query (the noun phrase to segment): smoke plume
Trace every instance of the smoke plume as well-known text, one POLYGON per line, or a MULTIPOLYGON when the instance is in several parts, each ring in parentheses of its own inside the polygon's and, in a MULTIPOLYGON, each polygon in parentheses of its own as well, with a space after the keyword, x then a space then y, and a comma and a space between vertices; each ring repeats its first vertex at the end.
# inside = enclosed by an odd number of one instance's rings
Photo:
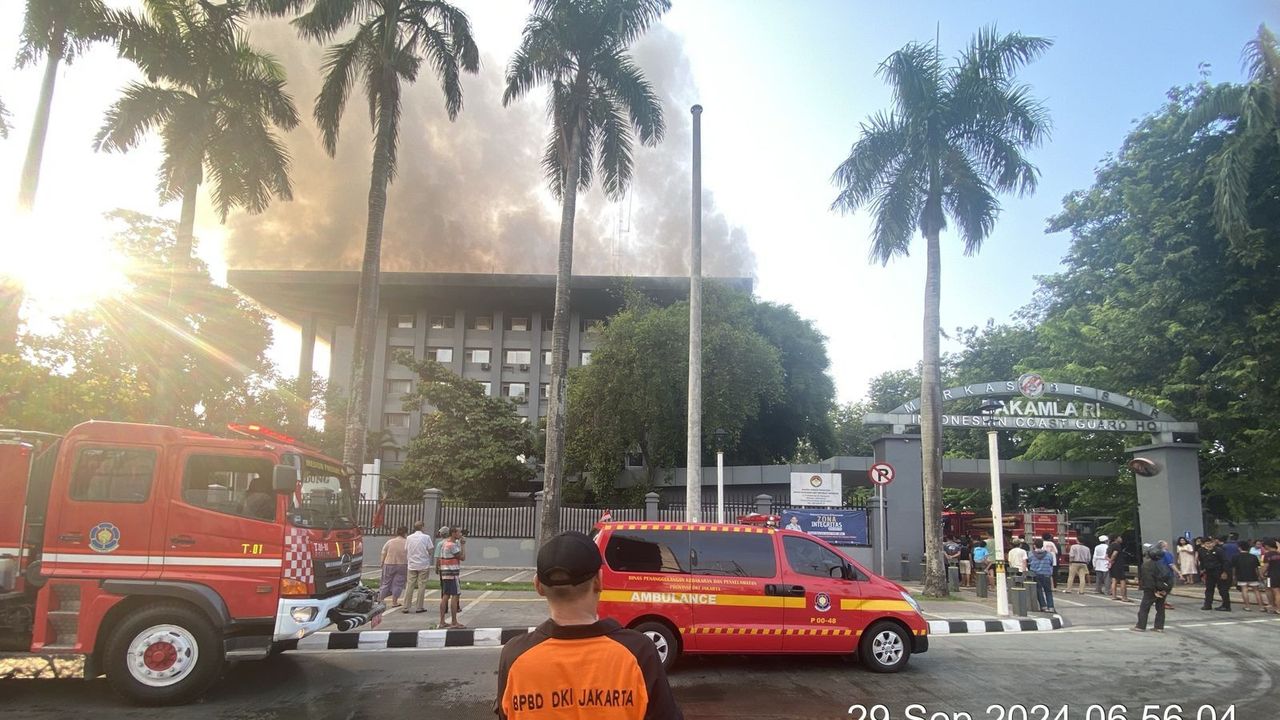
MULTIPOLYGON (((548 131, 542 96, 529 97, 505 109, 501 105, 505 59, 484 55, 480 74, 464 76, 464 108, 455 123, 448 121, 438 83, 425 65, 417 83, 404 90, 397 173, 389 189, 383 240, 382 269, 392 271, 555 273, 560 210, 546 189, 539 162, 548 131)), ((293 97, 308 120, 286 138, 293 159, 294 201, 278 202, 261 215, 238 214, 228 221, 228 262, 233 268, 292 269, 359 269, 363 248, 372 147, 366 99, 353 87, 334 159, 324 153, 309 111, 321 84, 322 47, 300 40, 286 22, 272 21, 254 25, 251 40, 285 64, 293 97)), ((626 199, 609 203, 597 187, 579 196, 574 259, 574 274, 687 275, 690 214, 690 106, 698 97, 681 38, 659 25, 634 47, 634 56, 663 100, 668 133, 658 148, 635 147, 635 177, 626 199)), ((717 210, 712 194, 704 190, 703 267, 708 276, 753 276, 756 262, 744 232, 717 210)))

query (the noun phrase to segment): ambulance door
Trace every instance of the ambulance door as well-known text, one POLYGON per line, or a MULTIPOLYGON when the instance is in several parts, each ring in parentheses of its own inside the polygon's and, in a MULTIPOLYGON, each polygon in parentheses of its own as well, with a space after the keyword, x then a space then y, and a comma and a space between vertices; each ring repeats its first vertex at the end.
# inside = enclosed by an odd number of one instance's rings
POLYGON ((276 615, 283 551, 283 527, 282 516, 284 496, 272 491, 273 458, 269 455, 232 454, 199 447, 185 449, 180 457, 180 471, 175 473, 167 525, 163 580, 198 583, 214 590, 223 598, 233 618, 272 618, 276 615))
POLYGON ((788 606, 785 617, 786 629, 783 645, 784 652, 827 653, 846 653, 854 651, 864 623, 859 610, 862 600, 861 584, 856 579, 846 579, 846 564, 843 558, 831 549, 811 539, 796 535, 785 535, 781 538, 785 563, 782 579, 793 587, 803 586, 803 605, 788 606))
POLYGON ((784 613, 784 605, 789 602, 798 602, 798 598, 790 597, 779 581, 779 566, 773 532, 764 529, 745 526, 713 526, 706 529, 696 529, 690 534, 692 577, 690 591, 693 616, 693 630, 699 652, 771 653, 781 651, 784 613))
POLYGON ((649 523, 620 523, 613 527, 604 550, 604 559, 607 566, 604 589, 601 595, 601 616, 615 619, 625 626, 635 626, 641 618, 657 617, 664 619, 680 631, 685 652, 696 648, 696 639, 685 634, 693 623, 691 609, 684 594, 689 585, 689 531, 683 528, 649 523))
POLYGON ((42 560, 44 574, 55 577, 153 578, 159 573, 161 557, 154 549, 163 531, 162 489, 157 482, 165 457, 159 445, 79 442, 66 451, 60 463, 69 463, 69 468, 59 467, 51 490, 42 560))

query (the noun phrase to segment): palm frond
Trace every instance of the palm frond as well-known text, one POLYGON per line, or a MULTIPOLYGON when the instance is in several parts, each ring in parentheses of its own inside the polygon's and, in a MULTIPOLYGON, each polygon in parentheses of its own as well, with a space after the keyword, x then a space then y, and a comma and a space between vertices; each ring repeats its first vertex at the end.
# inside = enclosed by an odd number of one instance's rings
POLYGON ((920 165, 904 154, 895 165, 881 192, 877 193, 871 201, 871 213, 874 219, 872 239, 869 256, 872 261, 885 265, 895 256, 909 254, 910 242, 919 226, 920 216, 924 206, 926 186, 920 172, 920 165))
POLYGON ((886 178, 891 175, 902 157, 910 148, 909 129, 893 113, 879 112, 861 124, 859 140, 852 147, 849 156, 836 168, 831 180, 841 189, 831 208, 844 213, 853 213, 870 201, 875 194, 887 184, 886 178))
POLYGON ((1216 122, 1238 120, 1244 113, 1246 86, 1225 83, 1221 83, 1210 88, 1198 97, 1183 122, 1183 130, 1191 134, 1202 130, 1216 122))
POLYGON ((1047 38, 1026 35, 1016 32, 1001 35, 994 24, 978 29, 966 50, 962 52, 957 70, 961 74, 972 72, 984 78, 1000 81, 1013 75, 1017 70, 1039 58, 1053 45, 1053 41, 1047 38))
POLYGON ((291 23, 303 37, 324 42, 330 39, 348 25, 357 17, 365 19, 364 24, 371 22, 384 23, 381 4, 372 0, 313 0, 311 7, 306 13, 294 19, 291 23))
POLYGON ((321 132, 323 146, 331 157, 336 153, 340 122, 362 53, 366 53, 372 31, 370 24, 363 24, 353 38, 343 43, 336 44, 326 49, 322 65, 323 83, 315 101, 313 115, 321 132))
POLYGON ((71 63, 93 43, 112 40, 114 34, 107 7, 102 0, 27 0, 16 63, 20 69, 40 61, 46 54, 53 52, 64 62, 71 63))
POLYGON ((108 152, 124 152, 136 146, 144 135, 170 121, 176 111, 188 98, 181 91, 135 82, 126 86, 121 96, 107 111, 104 122, 94 139, 94 150, 108 152))
POLYGON ((909 43, 900 50, 893 53, 877 67, 876 75, 886 80, 891 87, 895 108, 904 115, 923 115, 941 98, 941 64, 932 44, 909 43))
POLYGON ((1249 229, 1248 216, 1249 180, 1252 172, 1258 136, 1253 134, 1241 134, 1230 139, 1214 159, 1215 190, 1213 207, 1215 222, 1227 239, 1234 243, 1242 239, 1249 229))
POLYGON ((946 155, 943 165, 947 178, 942 198, 945 211, 956 223, 963 239, 965 255, 972 255, 979 251, 983 242, 993 230, 998 217, 1000 208, 992 187, 984 178, 985 172, 975 168, 970 158, 962 151, 954 150, 946 155))
POLYGON ((639 67, 623 52, 619 50, 596 58, 594 77, 599 84, 606 88, 613 102, 619 104, 629 117, 630 123, 642 143, 647 146, 656 146, 666 133, 661 101, 639 67))
POLYGON ((0 100, 0 138, 7 138, 12 127, 12 126, 9 120, 11 116, 9 111, 2 100, 0 100))
POLYGON ((1270 85, 1274 85, 1280 78, 1280 46, 1278 46, 1276 37, 1265 24, 1261 24, 1258 29, 1257 37, 1247 43, 1242 52, 1242 64, 1249 77, 1251 82, 1270 85))
POLYGON ((463 96, 460 78, 459 59, 452 46, 453 39, 440 28, 433 25, 427 25, 421 28, 425 54, 440 82, 445 99, 446 111, 450 120, 455 120, 463 105, 463 96))
POLYGON ((599 147, 598 168, 605 194, 612 201, 622 197, 630 183, 633 169, 631 121, 623 105, 614 99, 602 96, 594 109, 597 115, 594 120, 595 138, 591 144, 599 147))
POLYGON ((502 101, 504 106, 525 95, 539 85, 548 84, 555 79, 566 79, 573 69, 571 54, 561 41, 560 28, 549 18, 536 15, 527 20, 520 43, 507 67, 502 101))

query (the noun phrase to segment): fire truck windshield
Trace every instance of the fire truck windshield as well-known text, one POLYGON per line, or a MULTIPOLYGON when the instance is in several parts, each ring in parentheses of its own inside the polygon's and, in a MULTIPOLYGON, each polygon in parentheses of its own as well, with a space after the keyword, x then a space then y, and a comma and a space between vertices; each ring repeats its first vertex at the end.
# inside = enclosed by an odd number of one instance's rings
POLYGON ((349 478, 341 467, 321 459, 308 456, 290 455, 285 462, 301 469, 301 486, 291 495, 289 518, 292 524, 299 527, 331 529, 355 527, 354 495, 351 489, 349 478))

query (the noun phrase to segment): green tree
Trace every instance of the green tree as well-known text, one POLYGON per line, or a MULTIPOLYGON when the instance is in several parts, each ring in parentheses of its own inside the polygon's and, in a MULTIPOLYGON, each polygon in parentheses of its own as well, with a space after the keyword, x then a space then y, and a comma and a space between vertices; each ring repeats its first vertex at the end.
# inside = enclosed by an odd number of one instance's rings
POLYGON ((1016 70, 1040 56, 1051 44, 1050 40, 1013 33, 1000 35, 994 28, 980 30, 953 66, 945 67, 934 44, 910 43, 881 63, 877 72, 892 88, 893 110, 875 114, 861 125, 861 136, 832 177, 840 190, 832 208, 849 213, 870 205, 875 219, 870 257, 886 265, 894 256, 907 254, 916 229, 926 240, 921 427, 924 470, 925 553, 927 560, 924 591, 928 596, 946 596, 947 588, 941 550, 941 526, 930 519, 940 517, 942 506, 941 477, 940 262, 940 236, 950 218, 959 229, 967 254, 976 253, 993 228, 1000 209, 997 193, 1030 193, 1035 187, 1039 172, 1023 154, 1046 138, 1049 122, 1046 110, 1014 76, 1016 70))
POLYGON ((644 146, 660 143, 665 130, 660 101, 627 50, 670 6, 669 0, 534 0, 532 13, 525 26, 521 41, 508 66, 503 101, 505 106, 545 84, 548 92, 548 113, 552 126, 542 163, 552 192, 562 201, 556 287, 553 317, 551 378, 545 453, 544 507, 541 525, 542 541, 559 532, 560 487, 563 478, 566 429, 566 383, 569 328, 569 299, 577 193, 590 187, 594 172, 599 172, 606 197, 617 198, 623 194, 633 175, 632 143, 636 135, 644 146))
MULTIPOLYGON (((284 70, 271 56, 253 49, 242 29, 244 6, 237 0, 218 7, 199 0, 146 0, 144 17, 126 11, 111 16, 118 31, 121 56, 137 64, 149 81, 130 83, 109 110, 95 143, 96 150, 125 152, 137 146, 147 134, 155 130, 164 142, 158 189, 161 200, 182 200, 173 264, 169 269, 169 303, 180 302, 184 275, 193 274, 194 223, 199 187, 209 179, 214 206, 224 221, 232 208, 241 207, 256 213, 265 209, 273 197, 290 200, 289 155, 272 128, 290 130, 298 124, 297 112, 284 87, 284 70)), ((157 419, 168 424, 175 420, 171 397, 178 380, 162 369, 156 389, 157 419)), ((163 344, 159 360, 162 368, 171 367, 163 344)))
POLYGON ((443 490, 448 498, 468 501, 504 499, 509 490, 532 478, 535 472, 526 461, 533 451, 532 434, 528 425, 521 420, 510 401, 488 397, 478 383, 463 378, 435 360, 415 361, 405 353, 397 360, 418 374, 419 380, 413 392, 405 397, 405 410, 423 410, 421 433, 410 441, 406 461, 397 472, 397 491, 407 497, 420 498, 423 489, 435 487, 443 490))
POLYGON ((791 461, 801 449, 820 459, 831 457, 835 447, 834 428, 831 421, 835 389, 828 371, 830 365, 825 338, 810 321, 803 318, 791 307, 768 302, 756 302, 744 296, 756 332, 778 351, 784 387, 778 396, 765 399, 755 420, 745 426, 732 457, 736 464, 749 465, 791 461))
POLYGON ((292 22, 302 37, 325 43, 353 25, 354 35, 327 48, 323 67, 324 79, 313 110, 325 149, 331 156, 336 153, 342 116, 354 85, 360 85, 367 99, 374 138, 365 241, 355 313, 355 338, 342 457, 345 464, 355 466, 364 455, 376 340, 381 250, 388 185, 395 179, 403 86, 415 82, 425 61, 440 81, 449 118, 454 121, 463 106, 462 72, 477 73, 480 58, 467 15, 451 4, 435 0, 252 0, 252 9, 283 15, 308 6, 309 10, 292 22))
MULTIPOLYGON (((687 301, 663 307, 633 302, 611 319, 592 354, 592 363, 573 372, 569 389, 569 435, 566 449, 569 470, 589 473, 596 496, 610 496, 627 452, 642 452, 647 470, 646 484, 655 486, 661 469, 683 466, 687 444, 686 428, 688 356, 687 347, 689 314, 687 301)), ((749 428, 758 421, 761 409, 779 402, 784 386, 780 352, 751 326, 751 306, 743 302, 740 295, 709 286, 703 315, 704 380, 704 416, 707 428, 722 428, 730 434, 729 455, 734 456, 749 428)), ((703 452, 713 451, 708 437, 703 452)))
POLYGON ((1204 131, 1219 122, 1227 122, 1230 128, 1220 149, 1211 160, 1214 174, 1214 219, 1218 229, 1241 251, 1248 247, 1248 254, 1259 255, 1265 252, 1260 246, 1269 240, 1265 232, 1254 232, 1249 223, 1249 203, 1254 171, 1260 160, 1272 154, 1280 138, 1280 47, 1275 36, 1264 24, 1259 26, 1256 37, 1247 43, 1241 55, 1250 80, 1244 85, 1223 83, 1199 94, 1196 104, 1187 117, 1185 126, 1191 130, 1204 131))

